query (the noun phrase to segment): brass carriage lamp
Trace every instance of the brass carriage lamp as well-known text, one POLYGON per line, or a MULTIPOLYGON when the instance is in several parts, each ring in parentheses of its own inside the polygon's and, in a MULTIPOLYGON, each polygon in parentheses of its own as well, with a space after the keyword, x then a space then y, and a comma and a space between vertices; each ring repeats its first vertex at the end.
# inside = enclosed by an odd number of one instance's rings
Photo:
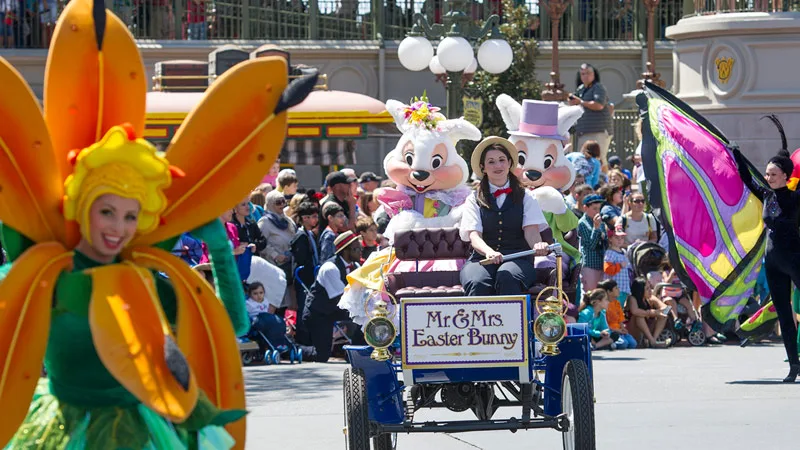
POLYGON ((558 244, 553 244, 548 248, 555 253, 556 259, 557 284, 546 288, 540 292, 535 301, 535 305, 538 315, 534 323, 534 333, 536 337, 543 345, 541 353, 548 356, 554 356, 559 354, 558 343, 565 338, 567 329, 566 322, 563 316, 566 315, 568 299, 563 290, 562 267, 562 247, 558 244), (542 296, 550 290, 554 293, 542 300, 542 296))
POLYGON ((536 306, 539 314, 534 323, 534 333, 536 337, 543 345, 540 353, 550 356, 559 355, 558 344, 566 335, 566 323, 563 317, 563 304, 560 299, 555 296, 550 296, 545 299, 540 301, 537 297, 536 306))
POLYGON ((364 327, 364 336, 367 344, 375 348, 371 354, 371 359, 378 361, 386 361, 392 358, 392 355, 388 348, 394 341, 396 334, 396 329, 389 315, 386 302, 381 299, 375 303, 375 309, 372 316, 364 327))

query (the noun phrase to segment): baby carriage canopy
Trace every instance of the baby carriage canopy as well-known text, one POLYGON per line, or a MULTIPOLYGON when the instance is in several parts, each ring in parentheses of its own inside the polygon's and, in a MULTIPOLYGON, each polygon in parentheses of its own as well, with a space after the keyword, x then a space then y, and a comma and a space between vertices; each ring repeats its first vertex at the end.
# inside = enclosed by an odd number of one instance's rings
POLYGON ((637 242, 628 247, 627 254, 628 259, 634 270, 635 276, 647 276, 648 273, 659 270, 664 261, 666 254, 665 250, 659 245, 653 242, 637 242))

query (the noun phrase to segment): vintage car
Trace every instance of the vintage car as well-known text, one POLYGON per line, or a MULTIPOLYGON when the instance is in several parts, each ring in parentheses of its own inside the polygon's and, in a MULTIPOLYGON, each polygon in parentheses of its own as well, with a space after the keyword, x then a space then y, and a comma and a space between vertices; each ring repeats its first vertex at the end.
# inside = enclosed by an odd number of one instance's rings
MULTIPOLYGON (((355 450, 380 449, 395 449, 397 433, 452 433, 472 431, 517 430, 552 428, 562 433, 564 449, 595 450, 595 427, 591 348, 586 324, 567 324, 564 318, 569 301, 563 290, 559 244, 550 247, 558 258, 556 274, 553 286, 536 289, 538 293, 514 296, 467 297, 459 284, 459 272, 408 272, 386 275, 387 290, 379 295, 393 300, 390 305, 380 301, 363 329, 368 346, 345 346, 351 367, 345 370, 343 384, 346 449, 355 450), (416 412, 424 408, 444 408, 457 412, 471 411, 474 418, 447 421, 415 420, 416 412), (498 408, 519 408, 519 417, 494 418, 498 408), (399 313, 399 362, 393 352, 397 334, 391 315, 399 313)), ((401 260, 466 259, 472 250, 458 238, 458 229, 405 230, 396 234, 394 245, 396 257, 401 260)))

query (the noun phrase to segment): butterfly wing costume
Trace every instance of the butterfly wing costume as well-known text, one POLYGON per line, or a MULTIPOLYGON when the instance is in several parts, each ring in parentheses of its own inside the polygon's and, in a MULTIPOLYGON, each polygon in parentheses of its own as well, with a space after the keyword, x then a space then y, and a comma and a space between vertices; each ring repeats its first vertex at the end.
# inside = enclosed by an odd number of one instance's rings
POLYGON ((141 56, 126 26, 98 0, 72 0, 57 22, 47 61, 44 90, 44 112, 19 73, 0 57, 0 223, 0 237, 11 261, 0 268, 0 399, 5 417, 0 423, 0 448, 128 448, 132 449, 245 448, 244 384, 235 337, 249 328, 239 276, 219 215, 248 194, 274 162, 285 138, 288 108, 302 101, 317 82, 314 76, 288 83, 287 61, 276 56, 243 62, 216 79, 173 139, 165 156, 143 138, 145 116, 146 78, 141 56), (140 206, 136 235, 112 264, 100 264, 75 249, 81 238, 90 240, 88 210, 93 201, 106 193, 137 200, 140 206), (213 265, 216 290, 169 251, 178 237, 187 230, 207 244, 213 265), (38 379, 43 363, 48 377, 38 379))
MULTIPOLYGON (((665 90, 647 82, 642 94, 637 95, 637 102, 642 113, 642 163, 649 186, 649 199, 652 206, 661 210, 662 223, 669 238, 671 263, 682 282, 699 293, 702 303, 703 318, 712 328, 719 330, 737 318, 752 293, 765 252, 766 232, 762 218, 762 203, 741 180, 728 141, 720 131, 687 105, 665 90)), ((754 182, 761 184, 765 183, 754 167, 748 163, 754 182)))

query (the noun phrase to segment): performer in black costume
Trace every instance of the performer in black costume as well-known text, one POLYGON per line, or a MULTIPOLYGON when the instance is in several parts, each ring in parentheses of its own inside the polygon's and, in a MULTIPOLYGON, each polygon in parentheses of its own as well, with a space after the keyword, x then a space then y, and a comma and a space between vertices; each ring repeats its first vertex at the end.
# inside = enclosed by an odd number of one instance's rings
POLYGON ((784 141, 784 148, 768 161, 765 177, 770 188, 763 187, 753 180, 746 160, 737 147, 732 148, 733 153, 741 179, 763 203, 763 219, 768 231, 765 265, 767 281, 778 316, 783 341, 790 365, 790 372, 783 381, 789 383, 794 382, 800 372, 800 361, 798 357, 797 328, 794 322, 791 300, 791 282, 800 288, 800 209, 800 192, 791 190, 787 186, 787 182, 791 176, 794 166, 784 141))
POLYGON ((483 140, 473 151, 472 162, 473 172, 482 178, 479 187, 465 202, 460 229, 461 240, 470 242, 473 248, 471 257, 461 270, 460 279, 467 296, 516 295, 527 290, 536 277, 532 256, 503 262, 503 255, 534 249, 538 257, 548 255, 548 243, 542 242, 540 230, 547 226, 546 221, 536 199, 523 188, 512 172, 518 158, 517 150, 508 140, 498 137, 490 137, 483 140), (493 264, 483 266, 479 262, 485 258, 493 260, 493 264))

